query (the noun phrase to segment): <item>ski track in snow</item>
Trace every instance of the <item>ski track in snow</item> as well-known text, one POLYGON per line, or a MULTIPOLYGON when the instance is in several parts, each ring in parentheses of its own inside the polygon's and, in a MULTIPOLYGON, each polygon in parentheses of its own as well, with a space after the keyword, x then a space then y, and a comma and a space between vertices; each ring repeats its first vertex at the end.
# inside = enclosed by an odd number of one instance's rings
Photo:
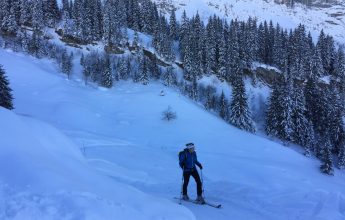
MULTIPOLYGON (((0 59, 8 74, 15 97, 15 112, 26 118, 35 118, 50 123, 69 137, 80 149, 91 169, 114 182, 130 186, 152 196, 153 200, 162 199, 170 204, 176 203, 173 198, 179 196, 181 187, 181 172, 178 166, 177 154, 186 142, 192 141, 196 143, 199 161, 205 166, 203 173, 206 199, 212 202, 221 203, 223 208, 219 209, 192 204, 183 204, 182 209, 189 209, 197 219, 238 219, 273 220, 277 219, 324 220, 340 220, 345 218, 345 172, 336 171, 335 177, 323 176, 318 170, 319 162, 305 157, 297 152, 261 137, 246 133, 230 126, 177 93, 157 83, 152 83, 148 86, 124 82, 117 83, 113 89, 101 90, 86 86, 77 80, 66 81, 63 75, 59 74, 50 60, 38 60, 0 49, 0 59), (161 113, 169 104, 177 113, 177 120, 170 122, 161 121, 161 113), (166 96, 159 96, 160 90, 165 90, 166 96)), ((98 211, 113 214, 118 211, 119 204, 114 205, 112 200, 93 193, 87 193, 63 191, 49 194, 37 195, 28 191, 8 193, 5 186, 0 186, 0 195, 7 196, 9 201, 0 200, 0 219, 19 219, 29 213, 33 219, 92 219, 93 214, 98 211), (84 208, 98 204, 89 211, 84 208)), ((190 198, 196 197, 195 182, 191 179, 189 187, 190 198)), ((140 220, 140 208, 135 217, 140 220)), ((179 219, 177 214, 171 218, 179 219)))

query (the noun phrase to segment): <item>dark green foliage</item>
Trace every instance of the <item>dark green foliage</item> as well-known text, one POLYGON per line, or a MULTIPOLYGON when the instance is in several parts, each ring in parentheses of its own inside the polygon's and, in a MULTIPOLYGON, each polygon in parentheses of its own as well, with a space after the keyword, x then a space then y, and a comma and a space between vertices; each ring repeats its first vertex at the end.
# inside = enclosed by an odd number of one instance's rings
POLYGON ((167 86, 177 85, 177 79, 175 74, 174 71, 173 67, 167 67, 167 68, 163 76, 164 80, 164 84, 167 86))
POLYGON ((8 109, 11 110, 14 108, 13 105, 13 100, 12 93, 11 95, 12 90, 9 86, 9 82, 5 74, 5 71, 1 65, 0 66, 0 106, 8 109))
POLYGON ((327 140, 323 148, 323 157, 322 159, 323 163, 320 167, 321 172, 322 172, 329 175, 334 175, 333 163, 332 156, 330 148, 330 144, 329 140, 327 140))
POLYGON ((111 70, 111 66, 110 59, 109 55, 106 55, 104 58, 103 62, 104 64, 102 72, 102 75, 100 85, 107 88, 111 88, 113 86, 113 82, 111 70))
POLYGON ((219 110, 219 116, 223 119, 227 121, 228 119, 228 102, 223 91, 222 91, 219 102, 219 108, 218 106, 219 110))
POLYGON ((248 104, 248 99, 245 90, 245 88, 242 77, 237 77, 237 78, 233 87, 232 94, 232 101, 230 105, 230 107, 229 122, 235 126, 243 130, 245 130, 251 132, 255 132, 255 127, 248 104))
POLYGON ((73 54, 72 53, 68 54, 66 50, 65 50, 62 55, 61 60, 61 68, 62 72, 66 74, 68 77, 69 79, 70 77, 73 65, 72 61, 73 57, 73 54))

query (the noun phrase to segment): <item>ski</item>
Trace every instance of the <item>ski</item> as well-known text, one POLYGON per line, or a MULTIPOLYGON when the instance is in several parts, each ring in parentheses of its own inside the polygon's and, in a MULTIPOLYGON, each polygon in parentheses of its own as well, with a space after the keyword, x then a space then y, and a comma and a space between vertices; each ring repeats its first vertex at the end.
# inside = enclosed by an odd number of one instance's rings
POLYGON ((205 200, 205 204, 212 207, 216 208, 220 208, 223 206, 220 204, 216 204, 210 203, 206 201, 205 200))
POLYGON ((186 202, 190 202, 198 205, 207 205, 214 208, 220 208, 222 207, 221 204, 217 204, 211 203, 207 201, 204 202, 206 203, 200 203, 195 200, 183 200, 179 198, 178 197, 174 197, 174 199, 180 200, 179 201, 180 206, 182 203, 182 201, 186 202))

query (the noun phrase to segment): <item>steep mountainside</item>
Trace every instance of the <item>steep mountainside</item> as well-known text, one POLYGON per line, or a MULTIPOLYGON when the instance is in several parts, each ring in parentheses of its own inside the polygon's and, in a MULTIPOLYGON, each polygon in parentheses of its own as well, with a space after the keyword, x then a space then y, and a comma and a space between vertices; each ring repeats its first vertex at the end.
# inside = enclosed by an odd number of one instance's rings
POLYGON ((344 44, 345 42, 345 1, 336 1, 333 5, 321 4, 315 4, 311 7, 307 7, 301 4, 296 4, 292 9, 283 4, 278 4, 273 0, 190 0, 154 0, 163 12, 169 12, 172 8, 176 8, 178 13, 177 12, 179 18, 184 9, 190 17, 198 12, 204 20, 207 20, 209 16, 215 14, 230 19, 247 20, 250 16, 255 17, 260 21, 271 20, 275 23, 277 22, 282 26, 286 28, 295 28, 301 23, 305 25, 308 31, 310 31, 314 37, 317 37, 319 32, 323 29, 328 34, 332 35, 339 43, 344 44))

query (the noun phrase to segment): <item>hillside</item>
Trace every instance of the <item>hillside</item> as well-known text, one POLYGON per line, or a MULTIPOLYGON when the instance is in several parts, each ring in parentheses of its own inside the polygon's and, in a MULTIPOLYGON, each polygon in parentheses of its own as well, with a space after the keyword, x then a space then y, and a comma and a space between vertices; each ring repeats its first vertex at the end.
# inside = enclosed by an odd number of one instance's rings
POLYGON ((286 5, 278 4, 273 0, 188 0, 154 0, 163 12, 168 12, 173 8, 177 8, 177 17, 180 18, 184 9, 190 17, 198 12, 205 21, 207 21, 208 17, 214 14, 227 19, 231 19, 246 20, 250 17, 256 17, 260 22, 272 20, 275 23, 279 23, 282 27, 290 29, 295 28, 301 23, 306 26, 307 30, 311 32, 314 38, 317 38, 322 28, 328 34, 334 37, 339 43, 344 44, 345 42, 345 6, 343 1, 337 1, 337 4, 327 5, 315 5, 312 7, 307 7, 298 3, 292 8, 287 7, 286 5))
MULTIPOLYGON (((0 143, 1 167, 0 178, 1 182, 0 217, 4 219, 114 219, 214 219, 304 219, 344 219, 345 213, 344 172, 337 172, 333 178, 319 173, 319 161, 307 158, 295 151, 271 141, 234 128, 173 90, 154 82, 146 86, 120 80, 112 89, 100 89, 84 85, 77 76, 68 81, 58 70, 57 66, 49 60, 40 60, 0 49, 0 58, 6 70, 13 89, 15 109, 13 113, 4 110, 0 111, 1 122, 0 143), (181 174, 177 160, 177 152, 189 141, 196 143, 199 159, 204 165, 203 173, 206 199, 222 203, 223 209, 217 210, 212 208, 187 204, 179 207, 172 198, 180 194, 181 174), (171 122, 161 121, 161 114, 169 105, 177 112, 177 119, 171 122), (158 96, 161 90, 165 90, 166 96, 158 96), (11 173, 9 167, 15 169, 17 173, 11 173)), ((195 198, 195 186, 193 182, 189 186, 189 195, 195 198)))

